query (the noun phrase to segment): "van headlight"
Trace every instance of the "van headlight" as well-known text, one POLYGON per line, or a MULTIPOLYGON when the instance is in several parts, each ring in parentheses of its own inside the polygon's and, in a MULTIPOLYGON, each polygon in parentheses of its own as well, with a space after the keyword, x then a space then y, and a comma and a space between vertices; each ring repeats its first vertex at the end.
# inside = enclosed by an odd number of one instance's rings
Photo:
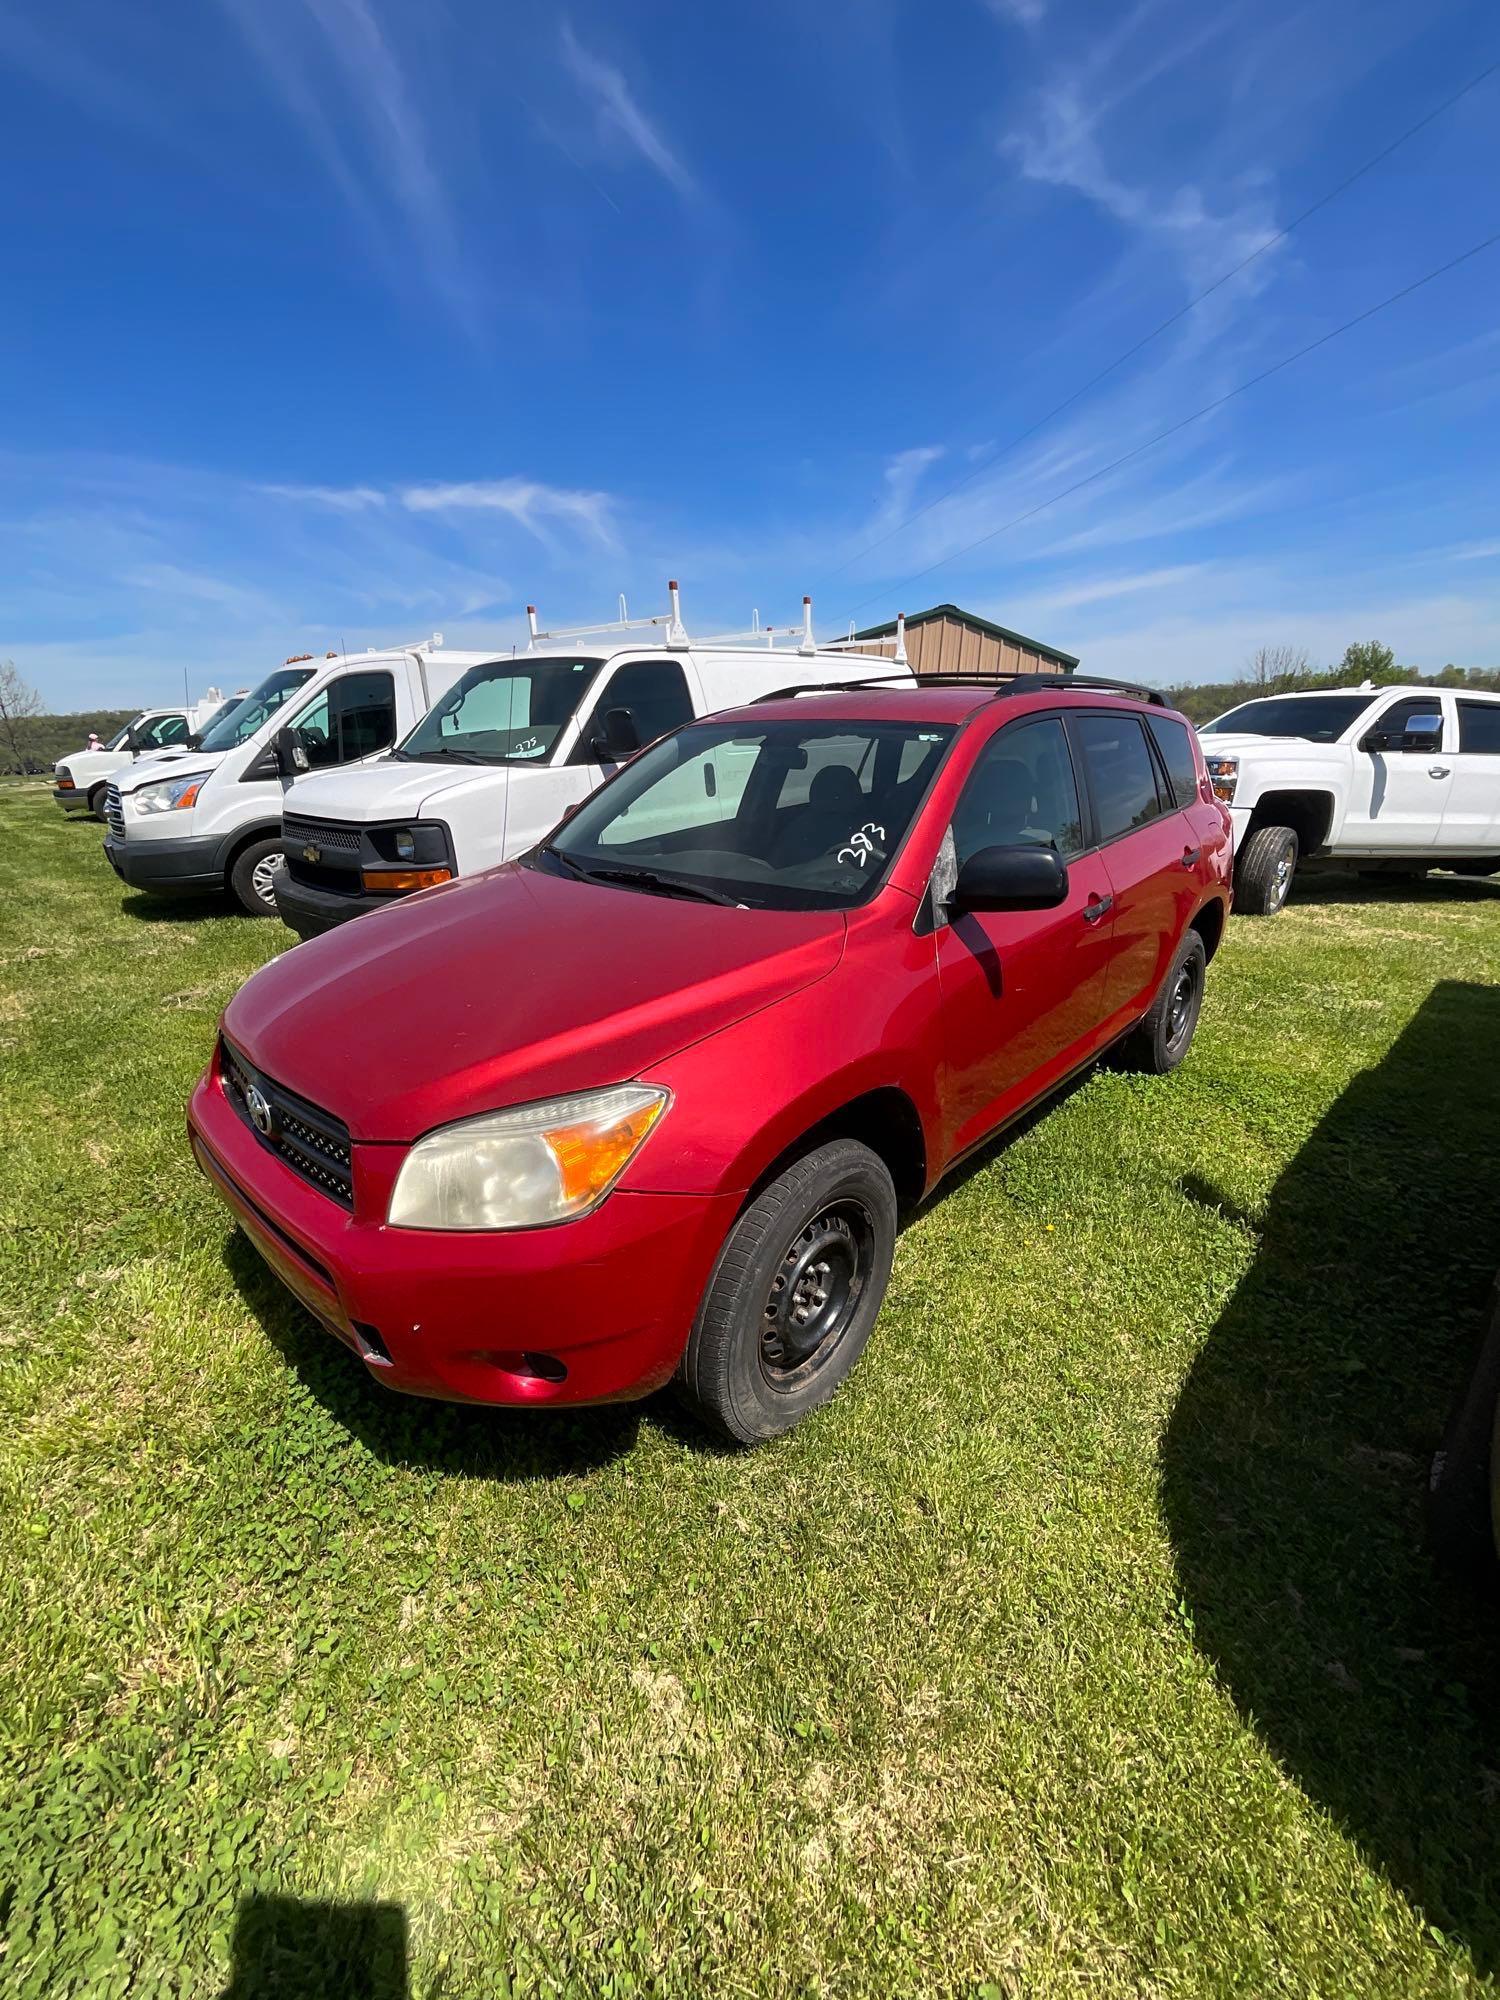
POLYGON ((1209 755, 1204 758, 1215 796, 1226 804, 1233 802, 1237 786, 1238 772, 1238 759, 1234 757, 1209 755))
POLYGON ((401 1167, 390 1200, 387 1221, 393 1227, 441 1230, 502 1230, 535 1227, 580 1216, 602 1203, 671 1101, 667 1090, 631 1083, 488 1114, 439 1129, 414 1144, 401 1167))
POLYGON ((209 773, 199 772, 175 776, 171 780, 144 786, 127 795, 137 813, 151 814, 192 807, 209 773))

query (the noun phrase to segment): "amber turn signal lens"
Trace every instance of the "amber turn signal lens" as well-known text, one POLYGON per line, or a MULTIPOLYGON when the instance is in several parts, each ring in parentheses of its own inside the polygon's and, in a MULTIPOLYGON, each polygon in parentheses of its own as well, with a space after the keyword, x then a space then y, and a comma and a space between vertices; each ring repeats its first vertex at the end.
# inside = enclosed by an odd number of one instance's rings
POLYGON ((608 1124, 593 1122, 551 1129, 544 1137, 557 1162, 564 1198, 570 1207, 587 1207, 616 1178, 661 1114, 666 1099, 658 1098, 608 1124))
POLYGON ((373 893, 402 893, 433 887, 452 879, 452 872, 445 867, 404 869, 367 869, 362 871, 361 880, 365 891, 373 893))

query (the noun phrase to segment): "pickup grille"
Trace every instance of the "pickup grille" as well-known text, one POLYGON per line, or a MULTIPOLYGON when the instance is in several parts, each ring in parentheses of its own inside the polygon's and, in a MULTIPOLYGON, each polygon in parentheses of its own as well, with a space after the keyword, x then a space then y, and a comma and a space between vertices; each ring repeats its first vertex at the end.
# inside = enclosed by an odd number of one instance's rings
POLYGON ((123 810, 118 785, 112 782, 107 785, 105 800, 105 816, 110 833, 117 842, 124 840, 125 834, 123 810))
POLYGON ((348 1210, 353 1208, 352 1143, 348 1129, 340 1120, 280 1086, 244 1059, 226 1040, 220 1040, 221 1066, 227 1098, 259 1142, 307 1182, 348 1210), (262 1130, 252 1118, 249 1101, 251 1089, 257 1090, 269 1110, 270 1131, 262 1130))

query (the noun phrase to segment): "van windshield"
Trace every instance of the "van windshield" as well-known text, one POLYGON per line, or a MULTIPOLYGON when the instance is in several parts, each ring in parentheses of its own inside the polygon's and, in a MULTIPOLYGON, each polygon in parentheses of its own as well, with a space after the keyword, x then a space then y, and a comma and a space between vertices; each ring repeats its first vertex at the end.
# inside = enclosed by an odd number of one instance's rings
POLYGON ((529 866, 643 893, 777 909, 837 909, 863 902, 881 883, 948 749, 952 727, 898 722, 816 720, 809 716, 754 725, 705 722, 680 729, 643 753, 589 799, 526 859, 529 866))
POLYGON ((292 693, 313 676, 313 667, 285 667, 269 675, 257 688, 235 703, 228 713, 221 714, 204 733, 197 747, 210 752, 227 751, 248 740, 285 702, 292 693))
POLYGON ((423 761, 453 761, 488 764, 533 763, 547 759, 603 662, 599 658, 555 659, 512 659, 485 663, 469 669, 392 754, 401 759, 423 761))
POLYGON ((1240 733, 1281 738, 1299 738, 1321 743, 1336 742, 1374 700, 1377 693, 1358 691, 1320 695, 1263 698, 1244 703, 1199 728, 1199 736, 1240 733))

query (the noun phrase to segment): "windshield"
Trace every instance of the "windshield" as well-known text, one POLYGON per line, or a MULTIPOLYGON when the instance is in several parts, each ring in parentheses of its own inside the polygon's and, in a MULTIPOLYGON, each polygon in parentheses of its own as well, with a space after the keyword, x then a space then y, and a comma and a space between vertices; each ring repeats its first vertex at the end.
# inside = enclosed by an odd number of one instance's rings
POLYGON ((313 667, 285 667, 269 675, 261 684, 224 714, 220 715, 204 733, 197 747, 210 752, 227 751, 246 741, 281 707, 292 693, 313 676, 313 667))
POLYGON ((215 728, 229 717, 240 704, 242 697, 231 697, 216 705, 207 715, 198 729, 196 740, 196 747, 201 747, 203 739, 210 729, 215 728))
POLYGON ((125 747, 132 730, 135 726, 134 722, 126 725, 118 731, 102 747, 108 751, 115 751, 125 747))
POLYGON ((707 723, 689 726, 652 747, 594 795, 527 859, 529 865, 635 889, 766 908, 813 909, 849 907, 866 899, 884 878, 953 735, 951 727, 886 722, 817 720, 810 716, 758 725, 707 723))
POLYGON ((419 723, 394 754, 404 759, 492 763, 535 762, 547 758, 601 665, 600 658, 567 659, 493 661, 471 668, 419 723))
POLYGON ((1200 736, 1240 733, 1286 738, 1300 738, 1325 744, 1339 739, 1376 698, 1376 691, 1265 698, 1244 703, 1200 728, 1200 736))

